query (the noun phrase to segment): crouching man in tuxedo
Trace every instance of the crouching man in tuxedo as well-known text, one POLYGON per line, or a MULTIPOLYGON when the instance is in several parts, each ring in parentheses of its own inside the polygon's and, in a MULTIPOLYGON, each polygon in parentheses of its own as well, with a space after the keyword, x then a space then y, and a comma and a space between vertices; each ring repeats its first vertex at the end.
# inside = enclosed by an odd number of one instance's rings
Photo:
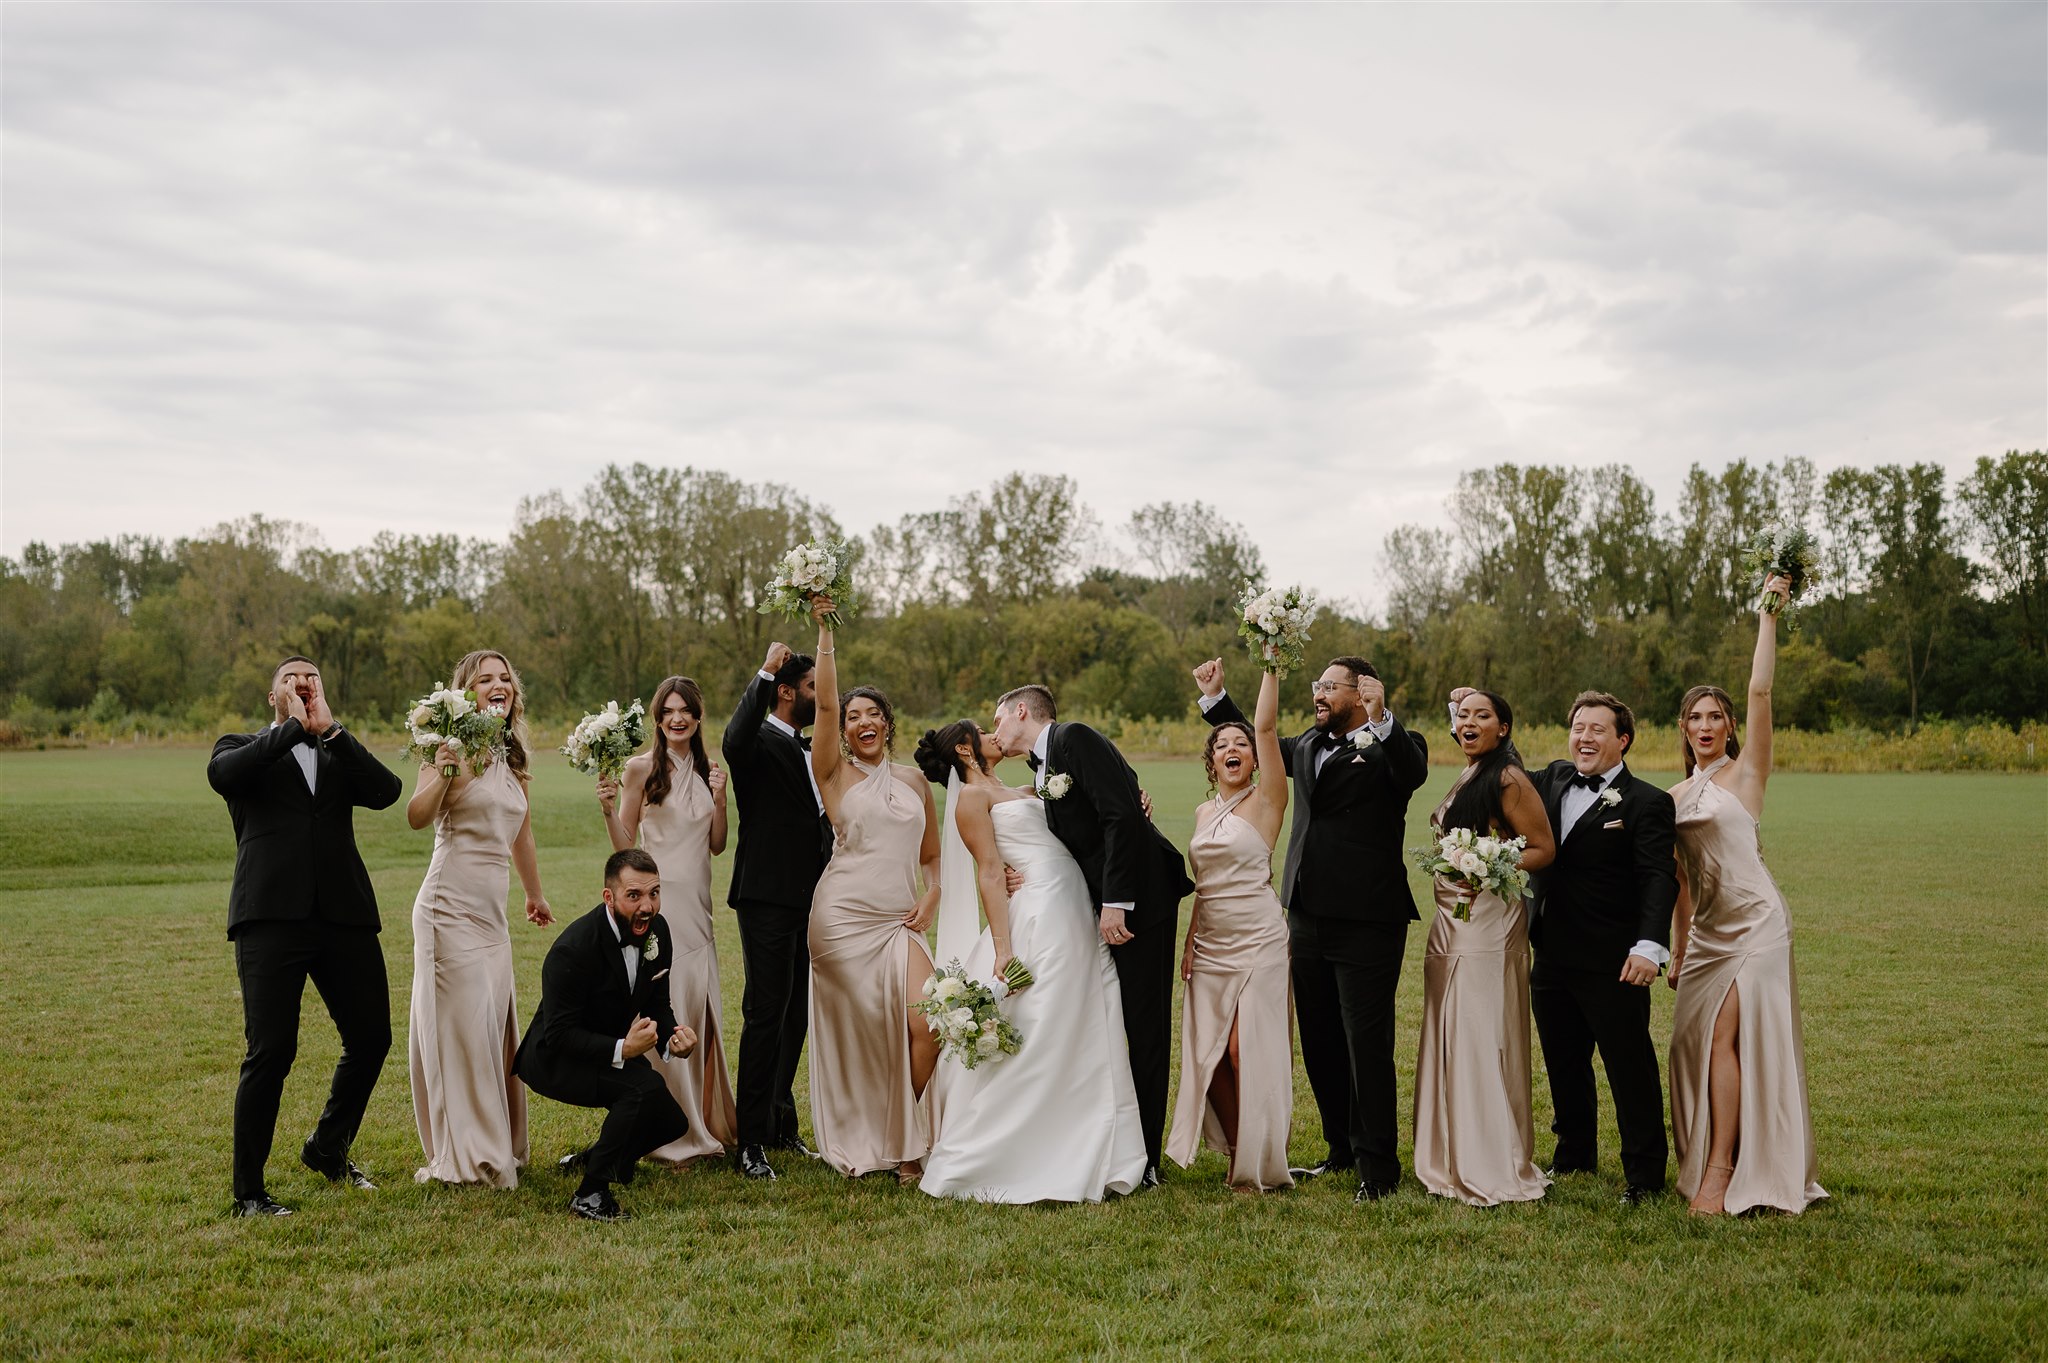
POLYGON ((616 851, 606 862, 603 903, 568 926, 551 947, 543 966, 541 1003, 515 1057, 514 1069, 532 1090, 567 1104, 608 1109, 595 1144, 564 1161, 565 1166, 582 1165, 583 1179, 569 1209, 584 1219, 607 1222, 627 1219, 609 1185, 631 1182, 638 1158, 686 1133, 689 1123, 648 1056, 687 1057, 698 1043, 694 1030, 675 1022, 666 981, 673 955, 668 925, 659 915, 660 876, 656 860, 642 849, 616 851))

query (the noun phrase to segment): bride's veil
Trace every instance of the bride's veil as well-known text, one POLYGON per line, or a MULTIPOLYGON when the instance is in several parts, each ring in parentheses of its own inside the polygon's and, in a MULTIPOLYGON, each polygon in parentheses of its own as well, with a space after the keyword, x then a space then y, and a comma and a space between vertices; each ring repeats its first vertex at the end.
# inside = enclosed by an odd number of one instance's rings
POLYGON ((941 969, 956 959, 964 963, 981 935, 976 865, 956 825, 963 786, 957 769, 948 776, 940 858, 940 897, 936 923, 936 960, 941 969))

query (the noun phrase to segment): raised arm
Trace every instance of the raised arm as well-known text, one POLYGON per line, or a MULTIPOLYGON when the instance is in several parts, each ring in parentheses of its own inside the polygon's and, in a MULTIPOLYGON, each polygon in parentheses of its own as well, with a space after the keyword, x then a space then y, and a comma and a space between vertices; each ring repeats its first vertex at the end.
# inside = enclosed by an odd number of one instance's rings
POLYGON ((976 786, 961 790, 957 823, 963 842, 975 860, 977 887, 995 950, 993 977, 1000 978, 1013 958, 1010 935, 1009 900, 1005 880, 1003 859, 997 847, 992 822, 990 795, 976 786))
MULTIPOLYGON (((1214 727, 1230 722, 1249 723, 1225 690, 1221 657, 1206 661, 1192 671, 1202 695, 1201 706, 1203 717, 1214 727)), ((1278 769, 1291 776, 1295 739, 1282 737, 1278 742, 1281 759, 1278 769)))
POLYGON ((821 795, 828 803, 827 814, 837 823, 836 797, 839 791, 834 779, 842 774, 843 763, 840 747, 841 718, 834 632, 825 619, 836 608, 829 597, 819 596, 812 601, 812 614, 819 627, 815 669, 816 708, 810 764, 821 795))
POLYGON ((1263 673, 1255 709, 1254 731, 1255 749, 1261 772, 1269 774, 1259 780, 1254 798, 1258 806, 1258 826, 1270 849, 1277 841, 1288 803, 1290 783, 1285 777, 1286 766, 1277 727, 1279 680, 1272 672, 1263 673))
MULTIPOLYGON (((645 783, 651 772, 654 756, 652 752, 630 758, 626 764, 620 782, 616 783, 600 776, 595 787, 613 851, 624 850, 636 844, 644 809, 645 783)), ((666 741, 657 731, 656 744, 666 741)), ((679 781, 684 773, 673 774, 679 781)))
POLYGON ((1542 801, 1527 773, 1517 767, 1511 767, 1502 774, 1502 810, 1511 833, 1526 840, 1518 863, 1521 870, 1538 871, 1554 862, 1556 852, 1555 837, 1542 801))
MULTIPOLYGON (((1773 736, 1772 693, 1777 653, 1777 614, 1760 606, 1757 617, 1757 636, 1747 694, 1747 717, 1742 751, 1736 763, 1734 791, 1754 818, 1762 819, 1765 790, 1773 762, 1773 736)), ((1784 600, 1790 597, 1790 581, 1774 573, 1767 578, 1764 586, 1765 600, 1784 600)))
POLYGON ((298 741, 304 731, 297 719, 288 719, 275 727, 253 735, 239 734, 224 735, 216 742, 208 763, 207 772, 209 784, 222 797, 233 797, 253 786, 276 760, 298 741))
POLYGON ((747 761, 758 747, 762 723, 773 706, 776 694, 774 676, 793 654, 785 643, 772 642, 759 673, 744 689, 730 721, 721 739, 721 749, 730 765, 738 766, 747 761))

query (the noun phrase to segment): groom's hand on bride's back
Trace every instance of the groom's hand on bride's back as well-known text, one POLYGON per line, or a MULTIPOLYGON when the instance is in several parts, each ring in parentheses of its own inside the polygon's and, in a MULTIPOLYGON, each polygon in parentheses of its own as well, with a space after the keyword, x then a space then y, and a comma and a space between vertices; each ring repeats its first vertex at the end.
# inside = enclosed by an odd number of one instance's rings
POLYGON ((1006 894, 1011 896, 1015 895, 1025 882, 1025 878, 1023 874, 1006 863, 1003 868, 1004 873, 1006 894))

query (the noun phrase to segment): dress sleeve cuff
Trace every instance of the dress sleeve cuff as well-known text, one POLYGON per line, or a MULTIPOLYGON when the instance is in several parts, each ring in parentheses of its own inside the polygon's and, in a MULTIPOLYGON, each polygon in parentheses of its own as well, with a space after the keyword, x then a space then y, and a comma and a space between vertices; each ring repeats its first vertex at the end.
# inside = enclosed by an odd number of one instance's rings
POLYGON ((613 1069, 621 1069, 623 1065, 623 1038, 615 1041, 613 1057, 611 1062, 613 1069))

